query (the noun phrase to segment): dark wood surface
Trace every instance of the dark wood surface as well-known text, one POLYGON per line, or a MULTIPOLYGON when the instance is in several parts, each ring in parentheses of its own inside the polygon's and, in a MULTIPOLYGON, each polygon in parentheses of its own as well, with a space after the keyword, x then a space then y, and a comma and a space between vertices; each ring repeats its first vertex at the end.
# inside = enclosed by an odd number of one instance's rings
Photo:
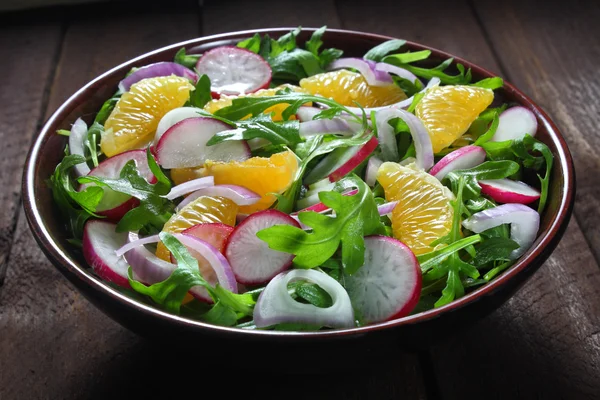
POLYGON ((215 389, 218 378, 227 377, 226 391, 233 397, 263 392, 266 397, 465 399, 600 398, 600 272, 596 261, 600 244, 599 163, 596 153, 600 140, 596 122, 600 113, 600 44, 600 5, 582 0, 556 6, 547 1, 543 7, 532 1, 487 1, 369 2, 314 0, 291 3, 280 1, 205 1, 200 5, 196 1, 170 3, 168 7, 136 2, 39 10, 0 15, 0 76, 4 77, 0 98, 0 140, 2 144, 0 208, 0 281, 7 271, 0 293, 0 400, 24 399, 153 398, 160 394, 204 396, 207 383, 215 389), (563 131, 575 157, 578 182, 575 216, 554 255, 506 305, 469 328, 438 334, 445 339, 420 354, 390 352, 389 363, 340 371, 334 360, 316 360, 311 374, 297 375, 286 373, 285 365, 267 373, 252 370, 252 349, 239 349, 250 356, 231 361, 231 368, 213 368, 210 361, 202 362, 140 338, 108 319, 78 294, 44 257, 30 234, 20 206, 19 182, 26 153, 40 126, 69 95, 98 74, 123 61, 157 47, 198 36, 244 29, 279 26, 323 26, 375 32, 417 41, 467 58, 515 83, 548 111, 563 131))

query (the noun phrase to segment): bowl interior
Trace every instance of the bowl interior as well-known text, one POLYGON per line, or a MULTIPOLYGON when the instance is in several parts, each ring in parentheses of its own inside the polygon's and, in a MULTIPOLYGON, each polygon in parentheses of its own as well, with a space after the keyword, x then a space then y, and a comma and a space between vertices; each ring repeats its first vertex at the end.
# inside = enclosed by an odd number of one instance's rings
MULTIPOLYGON (((185 46, 189 53, 200 53, 212 47, 235 43, 241 39, 249 37, 257 31, 247 31, 198 39, 170 46, 139 57, 109 71, 82 88, 60 107, 44 126, 40 135, 33 147, 27 162, 23 183, 26 214, 36 238, 49 257, 67 278, 81 280, 97 294, 120 297, 130 307, 152 314, 205 328, 210 326, 197 321, 185 320, 162 312, 120 295, 93 274, 79 253, 69 245, 61 216, 52 199, 52 194, 46 182, 63 156, 67 139, 54 133, 59 129, 70 129, 71 124, 80 116, 89 124, 105 100, 113 95, 120 80, 132 68, 154 62, 172 60, 177 50, 185 46)), ((564 140, 556 127, 544 112, 523 94, 509 84, 497 92, 501 100, 522 105, 532 110, 538 118, 539 125, 537 138, 548 145, 555 157, 547 208, 541 220, 539 237, 530 251, 504 275, 447 306, 398 320, 372 326, 367 328, 376 329, 388 326, 415 323, 425 318, 432 318, 448 309, 464 306, 479 296, 491 293, 505 281, 511 278, 546 251, 547 247, 566 226, 572 206, 574 189, 572 161, 564 140)), ((344 50, 346 56, 362 56, 367 50, 389 38, 383 36, 345 31, 328 30, 323 38, 326 47, 336 47, 344 50)), ((432 62, 446 60, 450 55, 418 44, 408 43, 407 47, 414 51, 432 49, 432 62)), ((475 81, 493 75, 489 72, 464 60, 456 60, 472 69, 475 81)), ((286 28, 261 31, 274 37, 290 31, 286 28)), ((299 38, 301 43, 307 39, 311 32, 307 29, 302 32, 299 38)), ((357 332, 363 328, 348 330, 357 332)))

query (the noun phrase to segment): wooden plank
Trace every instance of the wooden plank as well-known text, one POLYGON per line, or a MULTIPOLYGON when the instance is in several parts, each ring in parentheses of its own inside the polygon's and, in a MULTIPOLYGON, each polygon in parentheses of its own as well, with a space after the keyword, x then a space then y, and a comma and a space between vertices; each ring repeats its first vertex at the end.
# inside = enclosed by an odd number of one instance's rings
POLYGON ((5 14, 0 19, 0 59, 6 60, 0 64, 0 74, 3 78, 3 85, 0 94, 0 141, 2 145, 2 161, 0 165, 0 183, 2 187, 0 194, 0 273, 0 287, 4 279, 16 221, 17 211, 21 198, 20 187, 23 165, 32 138, 37 132, 47 99, 45 93, 49 86, 52 75, 55 59, 60 43, 62 18, 55 14, 43 16, 38 13, 28 17, 21 13, 5 14))
POLYGON ((513 298, 496 312, 468 329, 454 335, 448 333, 448 342, 433 349, 434 370, 444 399, 484 398, 489 399, 552 399, 556 398, 569 399, 600 398, 600 304, 597 300, 600 296, 600 273, 575 220, 572 221, 563 239, 549 260, 513 298))
MULTIPOLYGON (((6 282, 0 297, 0 398, 90 398, 99 388, 106 392, 105 386, 111 383, 101 380, 122 362, 122 357, 133 357, 140 348, 141 339, 103 315, 76 291, 50 264, 37 246, 21 212, 9 261, 13 266, 8 270, 6 282)), ((58 9, 73 21, 68 27, 46 114, 47 117, 74 91, 98 74, 126 60, 158 47, 195 37, 199 32, 198 8, 193 1, 184 6, 170 6, 164 9, 120 4, 58 9)), ((14 52, 4 58, 15 60, 14 85, 9 81, 11 91, 3 90, 2 94, 16 104, 14 97, 24 87, 24 102, 32 101, 34 83, 28 83, 27 79, 37 79, 36 74, 45 71, 44 41, 32 49, 17 50, 19 45, 25 47, 26 39, 35 44, 35 36, 45 36, 41 29, 24 24, 15 28, 17 32, 25 32, 32 28, 32 34, 21 41, 16 33, 12 36, 15 41, 14 52), (21 88, 18 84, 18 76, 23 76, 21 88)), ((15 141, 24 133, 12 128, 10 140, 15 141)), ((38 100, 30 106, 43 113, 38 100)), ((126 373, 132 375, 135 366, 129 365, 131 369, 126 373)), ((21 119, 25 119, 27 109, 21 112, 21 119)), ((114 394, 119 388, 111 385, 114 394)), ((141 351, 148 352, 150 348, 146 347, 141 351)), ((19 109, 13 105, 13 112, 19 109)))
POLYGON ((600 166, 597 150, 600 146, 600 136, 597 125, 597 117, 600 113, 600 82, 598 68, 600 61, 600 47, 597 42, 600 35, 600 3, 582 0, 571 1, 567 4, 550 2, 542 7, 532 2, 514 0, 502 2, 503 9, 499 13, 497 1, 479 1, 474 3, 483 25, 489 32, 490 40, 501 56, 502 63, 510 80, 527 93, 546 110, 555 121, 565 136, 574 157, 577 175, 577 193, 575 214, 596 259, 600 261, 600 186, 597 179, 600 173, 600 166))
POLYGON ((299 1, 292 4, 286 1, 274 0, 257 0, 250 2, 243 0, 230 0, 226 1, 214 0, 205 0, 202 15, 203 34, 207 35, 228 32, 251 29, 278 27, 294 27, 298 26, 311 27, 319 27, 325 25, 331 28, 337 28, 340 24, 333 0, 320 1, 316 0, 299 1))

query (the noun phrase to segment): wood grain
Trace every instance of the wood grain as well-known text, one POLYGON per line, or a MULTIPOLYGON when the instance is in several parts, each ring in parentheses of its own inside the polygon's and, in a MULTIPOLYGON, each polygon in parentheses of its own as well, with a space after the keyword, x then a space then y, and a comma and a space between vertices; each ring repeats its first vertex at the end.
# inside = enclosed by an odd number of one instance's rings
POLYGON ((434 348, 432 352, 436 376, 444 399, 482 398, 491 399, 600 399, 600 306, 598 302, 600 295, 600 273, 575 220, 572 220, 563 239, 549 260, 511 300, 497 311, 472 327, 452 336, 446 344, 434 348))
POLYGON ((38 13, 28 17, 22 14, 10 14, 0 17, 0 59, 5 61, 0 63, 0 75, 3 83, 0 92, 0 143, 2 143, 2 160, 0 164, 0 180, 2 187, 0 194, 0 275, 0 287, 4 279, 16 221, 17 211, 21 198, 20 191, 21 175, 26 155, 33 137, 36 133, 42 118, 46 101, 46 94, 54 68, 55 59, 60 43, 62 18, 56 14, 48 15, 44 18, 38 13))
POLYGON ((476 1, 474 5, 483 25, 489 32, 490 40, 500 57, 509 80, 525 91, 552 116, 566 138, 574 157, 577 175, 577 194, 575 212, 578 221, 597 261, 600 260, 600 186, 597 178, 600 174, 598 119, 600 112, 600 46, 598 40, 600 36, 600 3, 582 0, 569 1, 568 3, 548 2, 542 7, 534 2, 513 0, 502 2, 502 9, 498 10, 498 1, 476 1))

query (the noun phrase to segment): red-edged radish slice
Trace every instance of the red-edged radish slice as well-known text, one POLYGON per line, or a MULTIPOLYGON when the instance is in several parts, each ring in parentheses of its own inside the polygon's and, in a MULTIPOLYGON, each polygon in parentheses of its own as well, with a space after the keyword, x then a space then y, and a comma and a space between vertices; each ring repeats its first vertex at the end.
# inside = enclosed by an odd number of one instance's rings
POLYGON ((236 185, 222 185, 216 185, 200 189, 192 193, 188 196, 176 207, 178 211, 194 200, 202 196, 216 196, 228 198, 233 201, 238 205, 242 206, 254 204, 260 200, 261 196, 250 190, 244 187, 236 185))
POLYGON ((475 233, 480 233, 486 230, 505 224, 510 224, 510 238, 516 242, 520 247, 511 253, 511 258, 516 259, 526 252, 531 246, 535 240, 539 228, 540 216, 536 211, 525 205, 509 203, 505 204, 473 214, 471 217, 463 221, 462 225, 467 229, 475 233))
POLYGON ((382 153, 382 157, 383 161, 398 161, 399 157, 394 129, 389 125, 388 121, 395 118, 399 118, 405 122, 409 128, 415 147, 417 167, 427 171, 433 166, 434 158, 431 141, 428 131, 420 120, 414 115, 404 110, 389 107, 376 112, 376 121, 378 136, 382 153))
MULTIPOLYGON (((147 155, 145 150, 131 150, 106 159, 102 162, 87 175, 92 176, 117 179, 120 175, 121 171, 127 162, 133 160, 140 175, 150 183, 156 182, 156 178, 150 170, 147 160, 147 155)), ((128 195, 116 192, 111 189, 106 187, 102 187, 104 194, 102 199, 96 209, 96 213, 103 216, 112 221, 118 221, 130 210, 139 204, 139 200, 128 195)), ((81 188, 83 190, 94 183, 83 184, 81 188)))
POLYGON ((340 283, 326 274, 315 270, 295 270, 281 273, 271 280, 260 295, 254 309, 253 317, 255 325, 260 328, 283 323, 299 323, 336 328, 349 328, 354 326, 354 314, 351 302, 347 292, 340 283), (300 303, 293 299, 288 292, 288 284, 300 280, 306 281, 316 284, 328 293, 332 299, 332 306, 325 308, 320 308, 313 305, 300 303))
MULTIPOLYGON (((70 154, 81 155, 79 156, 85 157, 84 144, 87 134, 88 130, 87 125, 80 117, 73 124, 70 132, 69 139, 69 150, 70 154)), ((87 175, 91 171, 86 162, 75 165, 74 169, 77 176, 83 176, 87 175)))
POLYGON ((536 116, 528 109, 521 106, 516 106, 506 110, 500 115, 498 127, 491 141, 501 141, 521 139, 527 134, 535 136, 538 126, 536 116))
POLYGON ((541 194, 538 190, 520 181, 516 181, 508 179, 497 179, 495 180, 479 180, 478 183, 481 188, 481 193, 488 196, 499 203, 512 203, 529 204, 539 199, 541 194))
POLYGON ((362 317, 365 323, 375 323, 402 317, 408 315, 414 308, 418 302, 421 290, 421 273, 419 263, 411 250, 401 242, 393 238, 382 236, 370 236, 365 238, 365 264, 353 275, 345 277, 345 286, 354 307, 362 317))
POLYGON ((484 149, 478 146, 471 145, 462 147, 449 153, 445 156, 433 166, 429 173, 441 181, 445 178, 448 173, 457 170, 472 168, 484 162, 486 157, 486 153, 484 149))
POLYGON ((157 127, 154 142, 156 144, 165 132, 171 127, 177 123, 185 119, 192 118, 196 118, 200 116, 199 111, 201 111, 200 109, 193 107, 180 107, 170 111, 161 118, 157 127))
POLYGON ((189 79, 195 83, 199 77, 194 72, 179 64, 172 62, 159 62, 152 64, 137 69, 119 83, 118 87, 120 91, 125 92, 129 90, 132 85, 144 79, 149 78, 174 75, 189 79))
POLYGON ((310 184, 318 181, 326 177, 332 182, 336 182, 345 176, 357 167, 372 154, 377 147, 378 143, 377 138, 373 137, 370 140, 361 146, 354 146, 336 149, 323 158, 311 171, 305 178, 305 183, 310 184))
POLYGON ((232 46, 222 46, 208 51, 203 54, 196 65, 196 69, 199 74, 205 74, 210 78, 211 84, 211 89, 214 95, 218 97, 222 94, 229 95, 238 95, 251 93, 261 89, 268 88, 271 81, 272 73, 270 66, 261 56, 248 50, 232 46))
POLYGON ((189 168, 203 165, 207 159, 226 162, 231 161, 244 161, 250 157, 250 151, 245 141, 227 141, 211 146, 205 145, 216 133, 232 129, 229 125, 215 119, 199 117, 185 119, 175 124, 163 134, 156 146, 156 153, 159 164, 166 169, 179 168, 189 168))
POLYGON ((236 227, 229 237, 225 252, 227 258, 233 270, 237 281, 245 285, 251 285, 264 284, 278 274, 291 266, 294 255, 270 249, 267 243, 257 237, 257 232, 275 225, 290 225, 299 228, 299 223, 285 213, 273 209, 269 209, 252 214, 236 227))
POLYGON ((377 173, 379 168, 383 162, 382 160, 374 156, 372 156, 368 161, 365 173, 365 182, 371 187, 375 186, 376 182, 377 173))
POLYGON ((100 220, 90 220, 84 225, 83 238, 83 255, 86 261, 93 269, 95 273, 103 279, 123 287, 130 287, 127 275, 128 268, 128 264, 123 258, 116 255, 116 250, 122 247, 127 242, 127 233, 120 233, 116 232, 116 224, 100 220))

